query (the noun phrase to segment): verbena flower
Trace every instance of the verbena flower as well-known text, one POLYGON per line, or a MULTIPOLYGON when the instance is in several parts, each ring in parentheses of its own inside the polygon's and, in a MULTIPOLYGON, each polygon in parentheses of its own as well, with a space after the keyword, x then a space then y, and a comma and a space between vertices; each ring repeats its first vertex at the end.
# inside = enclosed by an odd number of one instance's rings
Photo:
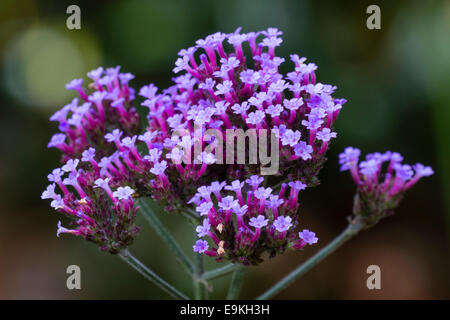
MULTIPOLYGON (((99 245, 100 249, 112 253, 117 253, 131 244, 135 235, 139 229, 135 224, 135 219, 137 208, 132 197, 135 191, 128 186, 119 186, 108 178, 101 178, 99 170, 88 165, 80 164, 86 169, 78 168, 79 160, 70 159, 61 169, 57 168, 47 177, 51 183, 42 194, 41 199, 51 199, 51 207, 69 218, 68 224, 70 228, 63 227, 61 221, 58 224, 57 237, 63 233, 67 233, 82 237, 99 245), (57 185, 59 190, 55 189, 57 185)), ((90 157, 86 158, 86 153, 83 161, 95 161, 90 157)))
POLYGON ((82 87, 83 79, 74 79, 66 85, 67 90, 76 90, 81 98, 74 98, 72 102, 57 111, 51 116, 49 120, 58 122, 61 133, 55 134, 47 146, 57 148, 63 152, 62 162, 66 162, 70 158, 79 157, 83 151, 91 147, 98 149, 98 156, 108 155, 112 153, 112 148, 106 145, 104 137, 108 131, 117 128, 128 134, 134 134, 140 131, 139 117, 135 108, 131 105, 135 97, 134 89, 128 86, 128 81, 134 77, 130 74, 119 73, 120 67, 106 69, 105 72, 101 67, 88 73, 89 77, 93 80, 88 89, 82 87))
POLYGON ((262 254, 267 251, 271 257, 290 249, 301 249, 307 244, 315 244, 318 239, 313 232, 306 229, 299 233, 295 232, 298 216, 298 193, 307 186, 299 181, 281 185, 280 191, 274 192, 271 188, 259 187, 262 178, 255 175, 244 181, 235 180, 228 185, 224 182, 214 182, 210 185, 200 187, 193 200, 196 206, 196 210, 205 219, 196 229, 199 239, 193 247, 194 251, 213 257, 218 261, 223 261, 227 260, 246 265, 262 263, 262 254))
MULTIPOLYGON (((226 129, 267 129, 276 133, 280 147, 279 176, 311 186, 318 183, 317 176, 325 160, 325 154, 331 139, 335 137, 332 127, 345 100, 331 97, 337 87, 316 82, 317 66, 296 55, 290 55, 294 70, 282 75, 277 69, 286 59, 275 56, 275 48, 281 44, 281 31, 270 27, 267 31, 240 34, 240 29, 230 34, 216 33, 196 42, 195 46, 180 51, 173 70, 177 75, 172 86, 160 91, 153 83, 142 87, 138 93, 144 100, 141 105, 148 109, 146 129, 141 133, 139 116, 134 106, 135 90, 128 85, 133 75, 120 72, 120 67, 92 70, 87 75, 93 82, 83 87, 83 79, 74 79, 65 88, 78 92, 78 97, 51 116, 50 120, 58 122, 60 132, 54 135, 48 145, 63 151, 62 162, 79 161, 78 169, 74 170, 60 182, 61 172, 56 170, 51 177, 64 193, 64 197, 52 199, 58 208, 62 201, 67 203, 67 186, 75 189, 81 198, 88 197, 93 208, 99 208, 104 204, 101 198, 94 197, 86 190, 94 187, 94 182, 108 181, 108 186, 102 184, 109 198, 114 197, 114 192, 126 201, 132 201, 126 197, 127 187, 133 190, 133 197, 151 197, 164 206, 166 211, 182 210, 187 205, 194 204, 190 200, 201 186, 210 185, 215 181, 230 182, 237 179, 243 181, 261 168, 261 162, 238 164, 237 153, 232 158, 232 163, 227 163, 229 149, 217 152, 218 141, 227 141, 226 129), (208 135, 209 129, 214 129, 219 135, 208 135)), ((274 209, 278 200, 270 197, 261 202, 264 207, 266 200, 274 209)), ((220 189, 213 193, 220 198, 220 189)), ((290 202, 279 205, 291 206, 290 202)))
MULTIPOLYGON (((237 164, 236 154, 233 163, 225 165, 227 157, 227 149, 220 156, 213 147, 211 152, 203 151, 208 147, 212 147, 219 139, 226 141, 226 129, 277 129, 280 143, 280 175, 300 180, 309 185, 317 184, 317 175, 325 159, 324 155, 330 141, 337 134, 330 130, 345 100, 331 98, 336 87, 316 82, 315 64, 305 64, 305 59, 292 54, 294 70, 286 75, 279 73, 278 68, 285 59, 275 56, 275 49, 281 42, 281 31, 276 31, 277 37, 268 31, 241 34, 239 29, 230 34, 216 33, 196 42, 196 46, 181 50, 175 64, 174 72, 179 75, 174 78, 174 85, 160 92, 156 86, 152 84, 142 87, 138 94, 146 99, 141 105, 149 109, 147 132, 137 138, 146 143, 150 154, 139 154, 144 161, 154 159, 155 149, 160 153, 157 161, 150 161, 152 177, 141 176, 148 171, 147 165, 131 161, 139 173, 141 179, 152 181, 141 193, 152 196, 171 209, 186 203, 201 185, 206 185, 216 180, 244 179, 260 168, 260 164, 237 164), (209 129, 217 129, 220 136, 208 141, 202 134, 209 129), (249 54, 245 53, 245 43, 249 48, 249 54), (199 144, 203 146, 199 152, 196 148, 199 144), (224 49, 231 46, 232 50, 224 49)), ((119 140, 109 137, 117 145, 119 140)))
POLYGON ((356 148, 348 147, 339 155, 339 162, 341 165, 341 171, 349 170, 354 181, 357 187, 357 192, 355 196, 353 210, 355 217, 358 217, 362 223, 368 227, 374 225, 382 218, 392 214, 407 190, 417 183, 420 178, 434 174, 432 168, 418 163, 413 166, 402 163, 403 158, 398 152, 373 153, 367 155, 364 161, 359 161, 360 150, 356 148))

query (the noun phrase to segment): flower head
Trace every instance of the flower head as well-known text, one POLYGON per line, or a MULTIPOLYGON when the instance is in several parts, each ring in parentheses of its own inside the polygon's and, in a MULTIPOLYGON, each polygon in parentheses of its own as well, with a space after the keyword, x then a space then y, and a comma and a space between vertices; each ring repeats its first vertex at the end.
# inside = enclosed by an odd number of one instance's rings
POLYGON ((353 179, 357 187, 357 192, 355 198, 353 211, 354 217, 367 226, 371 226, 377 223, 381 219, 393 213, 394 209, 397 207, 407 190, 417 183, 418 180, 424 176, 428 176, 434 173, 432 169, 421 164, 417 164, 413 167, 407 164, 402 164, 403 158, 399 153, 388 151, 384 153, 376 153, 368 154, 365 159, 358 164, 360 154, 360 150, 348 146, 339 157, 339 161, 342 166, 341 170, 350 170, 353 179))
POLYGON ((251 264, 259 264, 262 260, 261 255, 265 252, 269 252, 271 257, 283 252, 287 249, 301 249, 308 241, 312 244, 316 240, 305 233, 305 240, 299 239, 293 228, 297 223, 298 202, 297 198, 298 192, 307 187, 299 181, 293 181, 288 184, 283 184, 277 195, 271 188, 258 187, 263 179, 255 175, 245 181, 235 180, 223 189, 224 182, 220 183, 216 181, 210 186, 203 186, 198 189, 197 198, 192 200, 201 216, 205 216, 201 225, 197 226, 196 230, 200 238, 194 246, 194 251, 204 253, 209 256, 215 257, 219 262, 228 260, 246 265, 251 264), (204 249, 206 244, 206 237, 213 241, 204 249), (237 200, 231 194, 240 194, 237 200))

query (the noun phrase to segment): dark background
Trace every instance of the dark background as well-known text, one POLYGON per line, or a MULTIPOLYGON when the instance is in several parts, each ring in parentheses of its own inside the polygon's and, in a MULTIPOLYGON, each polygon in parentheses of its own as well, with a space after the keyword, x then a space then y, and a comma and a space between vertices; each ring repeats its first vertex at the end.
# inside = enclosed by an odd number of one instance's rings
MULTIPOLYGON (((239 25, 246 32, 276 27, 284 31, 283 42, 276 55, 287 58, 289 53, 297 53, 318 64, 317 76, 320 82, 338 85, 336 96, 348 99, 336 124, 338 136, 328 154, 329 161, 320 175, 323 184, 302 194, 303 208, 302 224, 319 233, 319 244, 298 253, 287 254, 247 271, 241 298, 253 298, 319 249, 343 229, 351 209, 354 187, 348 174, 338 172, 337 155, 348 145, 361 148, 363 152, 394 150, 404 154, 406 162, 430 164, 435 170, 435 175, 422 181, 407 194, 396 214, 353 240, 278 296, 285 299, 413 299, 450 298, 449 280, 450 197, 450 1, 271 1, 267 0, 219 1, 17 1, 1 0, 0 8, 0 299, 69 299, 164 298, 168 297, 114 256, 99 252, 95 246, 78 238, 67 236, 55 238, 58 215, 39 196, 47 184, 46 175, 59 164, 59 152, 46 149, 46 144, 57 127, 47 119, 56 110, 70 101, 74 94, 64 89, 64 84, 98 66, 122 65, 122 70, 137 75, 132 84, 137 88, 151 82, 162 88, 169 84, 178 50, 192 45, 196 40, 216 31, 233 32, 239 25), (80 265, 82 272, 82 290, 66 290, 66 267, 71 264, 80 265), (366 268, 372 264, 380 265, 382 274, 382 290, 369 291, 366 287, 366 268), (70 3, 81 6, 81 30, 68 30, 66 8, 70 3), (366 9, 371 3, 381 6, 381 30, 368 30, 366 9)), ((192 294, 191 281, 174 261, 167 248, 139 218, 143 228, 131 250, 143 261, 184 292, 192 294)), ((179 217, 164 214, 163 219, 189 253, 194 240, 193 229, 179 217)), ((224 297, 229 277, 215 282, 213 298, 224 297)), ((207 268, 217 266, 213 260, 207 268)))

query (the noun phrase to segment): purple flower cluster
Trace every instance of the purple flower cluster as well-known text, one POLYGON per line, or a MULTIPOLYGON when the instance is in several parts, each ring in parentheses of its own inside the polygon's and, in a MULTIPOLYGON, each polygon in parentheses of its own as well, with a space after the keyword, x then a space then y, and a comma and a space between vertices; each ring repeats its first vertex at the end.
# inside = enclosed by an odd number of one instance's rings
POLYGON ((51 183, 42 194, 41 199, 50 199, 52 207, 70 218, 72 229, 64 228, 59 221, 57 235, 68 233, 82 237, 99 245, 102 250, 116 253, 131 244, 135 235, 139 229, 134 222, 137 209, 131 196, 135 194, 137 180, 133 170, 133 162, 141 160, 131 138, 118 139, 125 133, 131 135, 140 131, 140 123, 137 111, 131 104, 135 97, 134 89, 127 84, 134 76, 128 73, 119 73, 120 66, 104 70, 102 67, 91 71, 86 75, 94 81, 88 86, 89 90, 82 87, 83 79, 75 79, 66 85, 66 89, 78 91, 79 98, 75 98, 68 104, 51 116, 49 120, 58 122, 60 131, 51 138, 48 147, 56 147, 63 153, 62 160, 64 164, 61 168, 54 169, 47 177, 51 183), (57 185, 62 194, 56 192, 57 185), (80 98, 84 102, 79 105, 80 98))
MULTIPOLYGON (((93 170, 86 170, 77 167, 84 164, 78 159, 70 159, 60 168, 55 169, 48 175, 48 179, 51 183, 42 194, 40 198, 51 200, 51 207, 70 218, 72 229, 65 228, 58 221, 57 237, 62 233, 69 233, 86 239, 99 245, 101 250, 116 253, 130 245, 139 229, 135 224, 136 208, 132 197, 135 191, 128 186, 116 186, 110 182, 110 178, 101 178, 97 164, 93 170)), ((84 162, 92 161, 96 165, 95 160, 85 158, 84 162)))
POLYGON ((370 226, 376 223, 382 218, 393 213, 393 210, 397 207, 405 192, 418 182, 420 178, 431 175, 434 173, 431 167, 418 163, 413 166, 402 163, 403 158, 399 153, 395 152, 375 153, 367 154, 364 161, 359 162, 360 150, 356 148, 348 147, 339 156, 339 162, 341 166, 341 171, 349 170, 354 181, 357 186, 357 192, 354 204, 354 215, 361 217, 366 225, 370 226))
MULTIPOLYGON (((167 167, 169 188, 183 199, 189 199, 199 186, 208 184, 215 180, 244 179, 259 170, 261 163, 240 165, 235 163, 220 167, 217 163, 226 163, 228 149, 219 155, 213 147, 218 139, 226 141, 226 129, 259 129, 276 130, 280 146, 280 176, 290 175, 292 180, 300 180, 309 185, 317 183, 317 175, 325 159, 324 155, 332 138, 337 136, 332 130, 332 126, 346 100, 331 97, 337 87, 316 82, 315 72, 317 66, 296 55, 290 55, 295 69, 284 76, 277 69, 286 59, 275 56, 275 48, 280 45, 282 32, 275 28, 260 32, 240 33, 240 29, 230 34, 216 33, 197 41, 195 46, 181 50, 175 64, 174 73, 184 73, 174 78, 175 84, 160 93, 153 84, 142 87, 139 93, 146 100, 141 104, 149 109, 147 133, 149 147, 159 149, 167 167), (204 137, 203 133, 211 129, 219 130, 220 137, 204 137), (196 154, 195 149, 199 144, 204 151, 209 147, 213 151, 196 154), (244 55, 244 48, 248 44, 249 54, 244 55), (188 163, 192 156, 194 161, 188 163)), ((154 192, 162 199, 168 190, 154 192)))
MULTIPOLYGON (((51 116, 50 120, 58 122, 60 132, 54 135, 48 145, 62 151, 63 169, 57 169, 48 177, 52 183, 42 196, 52 200, 55 208, 73 218, 74 228, 70 233, 82 236, 99 244, 102 248, 114 252, 131 242, 136 229, 134 222, 135 208, 131 197, 152 197, 169 211, 182 210, 202 186, 209 186, 215 181, 242 181, 260 170, 261 163, 239 164, 235 157, 233 164, 220 165, 228 158, 227 152, 218 153, 215 147, 219 138, 227 142, 226 129, 268 129, 276 133, 280 147, 280 176, 312 187, 318 182, 317 175, 326 159, 325 153, 332 138, 337 137, 331 128, 346 100, 331 97, 337 87, 316 82, 317 66, 296 55, 290 55, 295 69, 283 76, 277 69, 286 59, 275 56, 275 48, 281 44, 281 30, 270 28, 265 31, 241 34, 239 29, 230 34, 216 33, 196 42, 195 46, 180 51, 174 71, 177 75, 172 86, 160 92, 153 84, 142 87, 138 94, 145 99, 141 105, 148 109, 148 127, 141 133, 139 115, 132 105, 136 92, 127 84, 135 77, 128 73, 120 73, 120 67, 91 70, 87 76, 93 81, 85 89, 82 79, 75 79, 66 85, 67 90, 75 90, 80 96, 51 116), (220 137, 205 135, 210 129, 218 130, 220 137), (62 190, 62 195, 51 192, 57 186, 62 190), (69 177, 61 178, 64 172, 68 172, 69 177)), ((277 238, 282 246, 292 245, 289 235, 283 240, 277 238)), ((285 208, 294 206, 291 199, 280 205, 285 208)), ((271 221, 271 226, 282 225, 287 221, 271 221)), ((248 201, 257 201, 253 194, 248 201)), ((69 232, 61 227, 59 232, 69 232)), ((249 220, 244 224, 251 227, 249 220)))
POLYGON ((272 257, 289 249, 300 249, 307 244, 311 245, 319 241, 314 233, 306 229, 298 233, 294 231, 297 225, 298 211, 298 195, 301 190, 306 189, 306 185, 299 181, 290 182, 289 184, 283 183, 279 192, 275 193, 273 188, 261 186, 264 178, 254 175, 245 181, 235 180, 228 185, 224 182, 215 181, 208 186, 202 186, 191 200, 195 204, 197 213, 204 218, 202 224, 196 227, 199 239, 193 247, 194 251, 215 257, 218 262, 227 260, 246 265, 255 265, 263 261, 261 257, 265 251, 272 257), (210 242, 204 239, 209 238, 210 242))
POLYGON ((82 152, 90 147, 96 148, 99 156, 110 154, 112 149, 105 144, 104 135, 110 130, 117 128, 129 134, 139 133, 139 117, 135 108, 130 105, 135 98, 134 89, 128 86, 128 82, 135 77, 128 73, 119 73, 120 66, 113 68, 109 68, 105 70, 101 67, 91 71, 86 75, 94 81, 88 87, 92 89, 90 93, 82 87, 83 79, 75 79, 66 85, 66 89, 78 91, 80 98, 75 98, 67 105, 53 114, 49 120, 59 122, 59 133, 54 134, 48 144, 49 148, 55 147, 63 152, 63 163, 71 158, 80 157, 82 152))

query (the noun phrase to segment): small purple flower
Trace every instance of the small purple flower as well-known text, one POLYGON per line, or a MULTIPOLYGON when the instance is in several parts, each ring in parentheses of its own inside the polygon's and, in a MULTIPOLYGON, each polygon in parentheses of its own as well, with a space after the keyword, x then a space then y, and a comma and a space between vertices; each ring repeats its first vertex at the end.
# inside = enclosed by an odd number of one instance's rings
POLYGON ((233 212, 238 216, 242 216, 246 214, 248 210, 248 206, 247 205, 243 205, 243 206, 238 205, 233 208, 233 212))
POLYGON ((61 178, 64 174, 64 170, 63 172, 60 168, 56 168, 47 176, 49 181, 52 182, 57 182, 61 181, 61 178))
MULTIPOLYGON (((211 183, 210 187, 210 191, 214 193, 215 192, 220 192, 226 184, 226 182, 221 182, 215 181, 211 183)), ((225 187, 225 188, 226 189, 228 187, 225 187)))
POLYGON ((203 253, 209 248, 208 242, 205 240, 197 240, 195 245, 193 246, 193 250, 194 252, 203 253))
POLYGON ((159 175, 163 174, 167 167, 167 162, 164 160, 160 162, 156 162, 153 167, 153 168, 149 169, 151 170, 149 171, 155 175, 159 175))
POLYGON ((258 199, 263 200, 268 199, 272 192, 272 188, 268 187, 269 188, 259 187, 254 193, 255 197, 258 199))
POLYGON ((318 140, 325 141, 323 142, 328 142, 332 139, 330 138, 334 138, 337 136, 336 132, 332 132, 329 128, 323 128, 322 130, 318 131, 316 136, 318 140))
POLYGON ((266 200, 266 203, 267 207, 274 209, 279 207, 280 206, 284 203, 284 200, 279 198, 279 196, 277 195, 271 195, 269 198, 269 200, 266 200))
POLYGON ((102 75, 104 71, 105 70, 101 67, 96 68, 98 69, 94 69, 87 73, 87 76, 93 80, 98 80, 102 75))
POLYGON ((140 141, 142 141, 146 143, 151 143, 156 136, 158 135, 158 131, 151 131, 153 132, 148 131, 138 137, 139 142, 140 141))
POLYGON ((78 184, 78 173, 76 171, 72 171, 68 176, 68 177, 63 180, 63 184, 66 185, 77 186, 78 184))
POLYGON ((125 101, 125 99, 123 98, 119 98, 117 99, 111 103, 111 107, 115 108, 119 107, 119 108, 123 106, 123 104, 125 101))
POLYGON ((75 171, 79 163, 79 159, 69 159, 63 167, 62 165, 62 170, 66 172, 70 172, 75 171))
POLYGON ((114 129, 111 133, 107 133, 105 136, 105 139, 109 142, 121 141, 120 140, 120 139, 123 133, 122 131, 118 129, 114 129))
POLYGON ((158 89, 157 87, 152 84, 148 84, 150 85, 144 86, 142 87, 139 92, 139 95, 144 97, 148 99, 152 99, 155 95, 158 89))
POLYGON ((279 216, 273 223, 273 224, 278 232, 284 232, 288 230, 293 226, 291 222, 292 222, 292 218, 288 216, 287 217, 283 216, 279 216))
POLYGON ((175 67, 173 70, 174 73, 178 73, 189 68, 189 58, 188 56, 185 56, 178 58, 175 63, 175 67))
POLYGON ((200 216, 207 215, 213 207, 213 203, 211 202, 204 202, 197 206, 196 208, 196 212, 199 212, 200 216))
POLYGON ((410 165, 397 163, 397 164, 394 165, 394 168, 396 173, 396 177, 397 177, 404 181, 411 179, 414 173, 410 165))
POLYGON ((279 36, 283 34, 283 32, 279 30, 278 29, 273 27, 270 27, 266 30, 268 31, 262 31, 261 33, 267 37, 275 37, 279 36))
POLYGON ((305 161, 312 158, 311 154, 313 153, 313 147, 305 142, 304 141, 300 141, 297 145, 294 146, 294 151, 296 156, 300 157, 305 161))
POLYGON ((363 161, 359 164, 360 170, 360 172, 367 178, 365 179, 369 179, 372 177, 377 174, 379 168, 380 162, 375 159, 369 159, 371 160, 363 161))
POLYGON ((79 90, 81 88, 83 81, 83 79, 74 79, 67 84, 66 85, 66 89, 69 90, 79 90))
POLYGON ((223 68, 228 71, 228 70, 232 70, 238 67, 239 67, 240 63, 238 59, 235 57, 231 57, 227 59, 223 58, 220 61, 222 65, 223 68))
POLYGON ((258 81, 260 77, 259 73, 255 72, 254 70, 248 69, 249 70, 245 70, 240 73, 240 78, 243 83, 252 84, 257 84, 258 81))
POLYGON ((239 180, 235 180, 230 184, 232 185, 225 186, 225 190, 235 191, 239 191, 244 187, 245 183, 246 182, 240 182, 239 180))
POLYGON ((57 195, 51 203, 51 207, 55 209, 55 210, 63 208, 65 206, 63 198, 62 199, 61 195, 57 195))
POLYGON ((288 109, 294 111, 298 109, 303 103, 303 99, 301 98, 295 98, 288 100, 284 100, 284 106, 288 109))
POLYGON ((247 110, 248 110, 250 106, 249 106, 248 102, 245 101, 240 104, 236 104, 231 107, 235 114, 240 114, 244 113, 245 114, 247 110))
POLYGON ((234 197, 230 196, 227 196, 223 198, 221 202, 217 203, 219 204, 217 205, 225 211, 231 210, 238 206, 239 206, 238 200, 235 200, 234 197))
POLYGON ((249 124, 257 125, 262 123, 265 118, 265 113, 259 110, 257 110, 257 111, 249 113, 247 118, 246 121, 249 124))
POLYGON ((90 162, 88 161, 94 160, 95 154, 95 149, 91 147, 90 148, 84 151, 83 151, 81 160, 85 162, 90 162))
POLYGON ((265 110, 266 114, 269 114, 272 118, 277 117, 281 116, 280 115, 283 111, 284 110, 280 103, 275 105, 271 105, 265 110))
POLYGON ((57 146, 65 143, 66 135, 62 133, 56 133, 58 134, 54 134, 51 139, 47 146, 48 148, 57 147, 57 146))
POLYGON ((55 192, 55 187, 56 187, 55 183, 48 185, 45 191, 43 193, 42 192, 41 199, 53 199, 57 198, 57 194, 55 192))
POLYGON ((216 83, 212 78, 209 78, 205 79, 205 82, 199 84, 199 88, 205 90, 213 90, 214 87, 216 83))
MULTIPOLYGON (((157 148, 153 148, 149 150, 149 154, 145 156, 144 155, 144 159, 154 163, 160 162, 159 161, 162 154, 162 151, 157 148)), ((178 148, 173 149, 173 150, 177 149, 178 151, 178 148)))
POLYGON ((119 200, 126 200, 130 198, 135 192, 133 189, 128 186, 124 186, 126 187, 120 187, 115 191, 113 192, 113 196, 119 200))
POLYGON ((324 121, 320 118, 316 116, 313 115, 308 117, 308 120, 302 120, 302 125, 303 125, 309 130, 316 130, 322 125, 324 121))
POLYGON ((260 183, 264 181, 264 178, 257 175, 252 175, 248 180, 247 178, 245 182, 251 186, 255 189, 257 189, 260 184, 260 183))
POLYGON ((220 101, 215 104, 215 108, 216 114, 220 115, 223 114, 227 111, 227 109, 230 104, 228 102, 224 101, 220 101))
POLYGON ((103 178, 97 178, 94 183, 95 187, 98 187, 104 189, 108 189, 109 187, 109 178, 101 179, 103 178))
POLYGON ((209 221, 209 219, 204 219, 203 222, 203 224, 196 227, 196 232, 198 233, 198 237, 202 238, 203 237, 207 235, 210 231, 211 225, 209 221))
POLYGON ((133 74, 129 73, 120 73, 118 76, 122 85, 127 84, 128 84, 129 81, 135 78, 133 74))
POLYGON ((263 46, 271 47, 271 48, 279 46, 282 42, 282 39, 280 38, 274 37, 270 37, 268 38, 264 38, 261 44, 263 46))
POLYGON ((268 225, 268 221, 270 221, 264 217, 266 216, 260 215, 259 214, 256 218, 254 217, 250 218, 249 225, 255 228, 260 229, 268 225))
POLYGON ((61 221, 58 221, 57 227, 58 227, 56 236, 59 237, 61 233, 71 233, 75 230, 71 230, 66 228, 61 225, 61 221))
POLYGON ((207 200, 210 199, 211 191, 210 187, 206 186, 202 186, 198 188, 198 192, 200 195, 202 197, 207 200))
POLYGON ((281 141, 283 145, 288 145, 292 147, 293 147, 298 144, 299 141, 301 137, 301 134, 299 130, 294 131, 290 129, 287 129, 283 136, 282 135, 281 141))
POLYGON ((275 82, 270 84, 269 88, 269 92, 276 93, 281 93, 288 87, 288 83, 287 85, 286 81, 279 79, 281 80, 279 80, 275 82))
POLYGON ((122 139, 121 144, 125 147, 131 149, 135 147, 135 143, 137 138, 137 136, 132 136, 134 137, 126 137, 122 139))
POLYGON ((290 57, 291 61, 298 66, 304 63, 307 59, 304 57, 300 58, 297 54, 291 54, 290 57))
POLYGON ((222 83, 217 84, 216 88, 215 95, 220 95, 229 93, 232 90, 233 84, 231 81, 227 80, 226 80, 222 83))
POLYGON ((344 148, 344 152, 339 155, 339 164, 341 164, 341 166, 340 170, 343 171, 348 170, 353 167, 357 165, 360 154, 360 150, 356 148, 350 147, 344 148))
MULTIPOLYGON (((174 147, 170 152, 166 154, 166 158, 169 159, 171 159, 174 163, 179 164, 180 164, 182 159, 184 155, 184 151, 181 149, 177 147, 174 147)), ((144 157, 149 160, 150 160, 151 157, 149 156, 144 157)), ((155 161, 152 162, 155 162, 159 160, 159 159, 155 161)))
POLYGON ((317 66, 313 63, 308 63, 310 64, 301 64, 297 67, 294 69, 298 72, 302 74, 309 74, 316 70, 317 70, 317 66))
POLYGON ((301 232, 299 232, 299 238, 301 239, 310 245, 314 244, 318 242, 318 238, 315 235, 315 233, 306 229, 305 229, 301 232))
POLYGON ((288 183, 289 187, 290 187, 295 190, 299 191, 303 190, 308 186, 300 181, 293 181, 288 183))
POLYGON ((197 160, 200 162, 198 163, 213 164, 218 160, 215 157, 215 155, 213 153, 203 152, 199 155, 198 154, 197 160))
MULTIPOLYGON (((327 115, 326 110, 322 108, 318 107, 311 109, 309 116, 313 116, 313 117, 322 119, 323 118, 327 115)), ((322 134, 330 134, 331 130, 328 128, 323 128, 325 129, 321 130, 322 134), (328 130, 325 130, 326 129, 328 130)))
POLYGON ((111 164, 112 160, 110 157, 103 157, 98 164, 99 167, 101 168, 105 168, 105 169, 111 164))
POLYGON ((428 166, 424 166, 423 164, 417 163, 418 164, 414 165, 414 169, 416 173, 419 177, 430 176, 434 174, 434 172, 432 168, 428 166))

